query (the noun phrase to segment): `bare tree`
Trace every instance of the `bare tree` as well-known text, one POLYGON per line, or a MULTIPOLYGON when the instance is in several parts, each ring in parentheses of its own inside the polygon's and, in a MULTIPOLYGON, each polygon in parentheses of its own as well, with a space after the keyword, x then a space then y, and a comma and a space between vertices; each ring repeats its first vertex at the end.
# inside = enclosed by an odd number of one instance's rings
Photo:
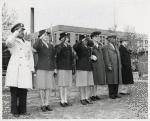
POLYGON ((116 32, 117 26, 118 25, 114 23, 114 26, 110 28, 108 28, 108 31, 111 32, 116 32))
POLYGON ((127 37, 131 35, 132 35, 132 36, 136 34, 135 29, 135 27, 128 25, 127 24, 124 28, 125 33, 124 34, 125 37, 127 37))
POLYGON ((2 37, 3 39, 1 40, 5 41, 10 33, 10 30, 11 28, 14 24, 18 17, 16 11, 14 10, 12 10, 9 14, 8 9, 6 3, 3 3, 2 8, 2 37))

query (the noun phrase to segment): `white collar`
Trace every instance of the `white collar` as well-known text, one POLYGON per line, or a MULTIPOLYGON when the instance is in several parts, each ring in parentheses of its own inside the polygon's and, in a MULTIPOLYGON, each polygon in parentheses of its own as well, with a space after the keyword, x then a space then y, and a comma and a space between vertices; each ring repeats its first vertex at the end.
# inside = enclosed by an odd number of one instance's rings
POLYGON ((124 46, 126 48, 123 44, 121 45, 124 46))
POLYGON ((65 43, 63 44, 67 47, 69 45, 65 43))
POLYGON ((87 45, 85 45, 83 46, 87 48, 87 45))
POLYGON ((98 48, 99 45, 98 44, 96 41, 94 41, 94 45, 98 48))
POLYGON ((115 49, 114 45, 112 43, 108 43, 114 48, 112 49, 115 49))
POLYGON ((24 43, 22 39, 18 38, 15 39, 21 44, 25 44, 26 42, 24 39, 24 43))
POLYGON ((48 47, 48 42, 45 42, 43 39, 42 41, 46 46, 48 49, 49 45, 48 47))

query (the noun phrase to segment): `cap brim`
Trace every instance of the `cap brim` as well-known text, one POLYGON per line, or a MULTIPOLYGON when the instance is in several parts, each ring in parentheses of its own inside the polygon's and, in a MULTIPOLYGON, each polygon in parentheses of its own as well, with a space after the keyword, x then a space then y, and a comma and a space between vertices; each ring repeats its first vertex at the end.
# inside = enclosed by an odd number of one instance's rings
POLYGON ((46 32, 48 34, 52 34, 50 32, 46 32))

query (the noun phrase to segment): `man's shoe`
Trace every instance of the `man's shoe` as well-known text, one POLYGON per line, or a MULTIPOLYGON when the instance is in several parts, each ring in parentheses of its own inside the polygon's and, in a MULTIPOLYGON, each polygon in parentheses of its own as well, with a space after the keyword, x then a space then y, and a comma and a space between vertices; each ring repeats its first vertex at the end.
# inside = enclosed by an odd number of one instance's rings
POLYGON ((96 100, 95 96, 93 96, 89 98, 93 101, 96 101, 97 99, 96 100))
POLYGON ((126 93, 126 95, 131 95, 131 93, 126 93))
POLYGON ((80 104, 86 105, 87 105, 87 104, 84 99, 79 101, 82 103, 80 104))
POLYGON ((86 103, 91 104, 93 104, 92 101, 91 101, 87 99, 85 99, 86 103))
POLYGON ((122 97, 118 95, 114 95, 114 97, 118 98, 122 98, 122 97))
POLYGON ((96 100, 100 100, 100 99, 97 95, 95 96, 96 100))
POLYGON ((68 106, 64 103, 59 102, 61 103, 59 104, 63 107, 67 107, 68 106))
POLYGON ((19 114, 13 114, 13 117, 17 117, 15 118, 19 117, 19 114))
POLYGON ((46 106, 42 106, 41 109, 43 112, 44 112, 48 111, 46 110, 46 106))
POLYGON ((46 110, 50 111, 54 110, 50 108, 50 105, 47 105, 46 108, 46 110))
POLYGON ((117 98, 113 95, 109 97, 112 99, 116 99, 117 98))
POLYGON ((24 115, 29 116, 31 114, 26 112, 24 113, 19 113, 20 115, 24 115))
POLYGON ((65 103, 67 106, 71 106, 73 105, 69 102, 65 103))
POLYGON ((126 93, 118 93, 121 95, 126 95, 126 93))

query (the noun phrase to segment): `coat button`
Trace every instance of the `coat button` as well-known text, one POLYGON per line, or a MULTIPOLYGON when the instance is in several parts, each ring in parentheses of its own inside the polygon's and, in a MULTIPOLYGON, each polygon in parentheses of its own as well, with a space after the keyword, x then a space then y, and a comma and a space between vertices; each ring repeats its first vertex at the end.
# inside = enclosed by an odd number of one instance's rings
POLYGON ((29 66, 28 64, 27 67, 29 66))
POLYGON ((19 49, 22 50, 22 48, 19 49))
POLYGON ((20 65, 21 67, 21 64, 20 65))

